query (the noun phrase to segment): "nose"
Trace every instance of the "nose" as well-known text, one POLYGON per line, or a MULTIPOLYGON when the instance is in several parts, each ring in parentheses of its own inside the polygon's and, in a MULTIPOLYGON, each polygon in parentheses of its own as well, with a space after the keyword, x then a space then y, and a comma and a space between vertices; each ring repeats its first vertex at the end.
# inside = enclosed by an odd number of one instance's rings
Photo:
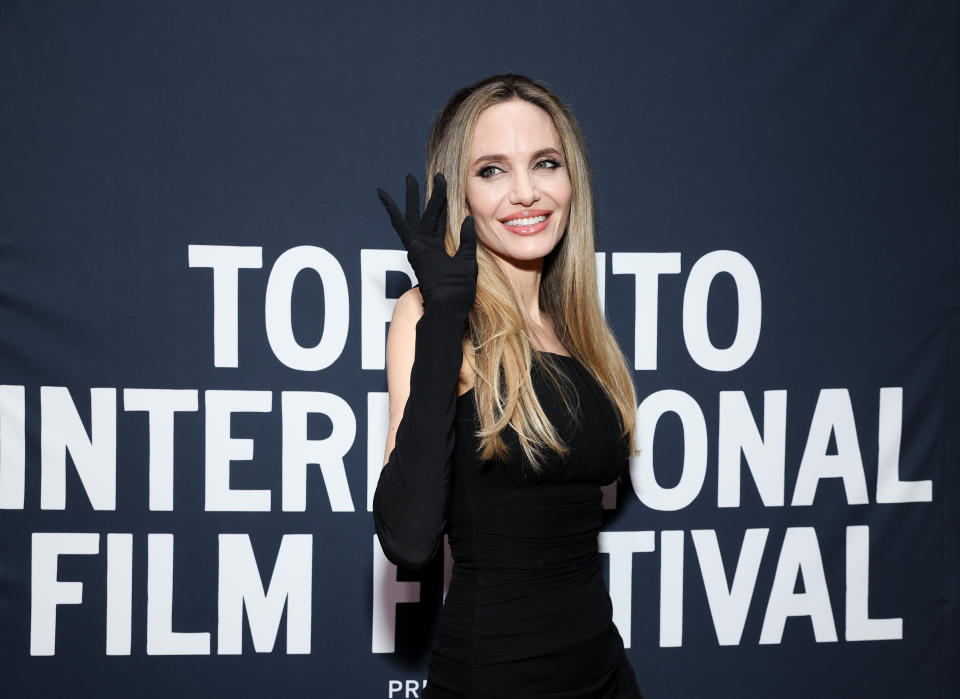
POLYGON ((536 187, 533 179, 526 170, 520 168, 516 172, 512 182, 512 188, 509 199, 510 203, 516 205, 528 206, 540 199, 540 195, 536 187))

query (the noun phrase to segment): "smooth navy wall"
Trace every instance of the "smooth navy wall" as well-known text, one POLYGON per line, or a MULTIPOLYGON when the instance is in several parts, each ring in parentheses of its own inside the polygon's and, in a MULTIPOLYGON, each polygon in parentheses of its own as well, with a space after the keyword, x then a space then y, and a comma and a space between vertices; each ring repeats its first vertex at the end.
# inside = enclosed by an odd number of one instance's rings
POLYGON ((960 694, 958 620, 958 294, 957 161, 958 9, 956 2, 690 2, 622 3, 6 2, 0 5, 0 671, 0 695, 7 697, 414 697, 425 678, 432 626, 442 595, 443 561, 420 576, 397 570, 378 555, 367 504, 371 473, 382 460, 386 382, 381 359, 390 301, 409 286, 399 242, 374 194, 377 185, 399 194, 406 171, 422 176, 424 143, 431 121, 453 90, 495 72, 521 72, 548 84, 569 104, 585 132, 594 174, 605 310, 635 373, 647 454, 632 464, 633 488, 617 492, 602 542, 617 619, 646 697, 945 697, 960 694), (256 574, 264 587, 287 592, 285 614, 250 610, 256 574))

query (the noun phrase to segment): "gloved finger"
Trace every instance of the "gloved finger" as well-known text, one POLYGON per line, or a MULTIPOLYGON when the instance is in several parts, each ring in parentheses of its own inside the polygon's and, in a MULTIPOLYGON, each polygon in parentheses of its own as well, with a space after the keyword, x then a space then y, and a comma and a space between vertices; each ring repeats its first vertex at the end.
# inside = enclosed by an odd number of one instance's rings
POLYGON ((420 220, 419 185, 416 179, 413 175, 408 173, 406 177, 406 208, 405 217, 408 224, 411 228, 415 230, 419 228, 420 220))
POLYGON ((466 217, 462 223, 460 230, 460 238, 459 247, 456 254, 459 257, 466 259, 476 259, 476 245, 475 222, 473 216, 471 215, 466 217))
POLYGON ((435 235, 438 242, 442 245, 446 234, 446 226, 448 211, 448 203, 446 199, 444 199, 441 211, 437 219, 435 230, 435 235))
POLYGON ((434 177, 431 196, 424 213, 422 229, 426 234, 437 236, 438 230, 441 237, 445 230, 446 181, 442 173, 438 172, 434 177))
POLYGON ((378 197, 383 205, 386 209, 391 221, 393 227, 399 235, 404 246, 407 246, 407 238, 408 228, 396 204, 390 195, 383 190, 378 188, 377 193, 378 197))

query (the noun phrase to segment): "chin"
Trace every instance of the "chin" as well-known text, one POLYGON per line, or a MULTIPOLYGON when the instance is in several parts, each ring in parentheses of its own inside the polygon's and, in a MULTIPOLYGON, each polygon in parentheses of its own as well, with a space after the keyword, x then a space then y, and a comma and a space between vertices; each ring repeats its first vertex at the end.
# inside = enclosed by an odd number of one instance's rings
POLYGON ((551 231, 544 231, 535 235, 525 236, 513 234, 495 234, 491 235, 488 231, 478 227, 478 240, 491 254, 508 262, 529 262, 544 258, 552 252, 561 242, 564 234, 551 231))
POLYGON ((494 247, 486 246, 489 251, 495 256, 504 260, 514 262, 529 262, 543 259, 553 251, 559 243, 559 241, 547 242, 535 242, 531 241, 528 245, 520 245, 500 246, 494 247))

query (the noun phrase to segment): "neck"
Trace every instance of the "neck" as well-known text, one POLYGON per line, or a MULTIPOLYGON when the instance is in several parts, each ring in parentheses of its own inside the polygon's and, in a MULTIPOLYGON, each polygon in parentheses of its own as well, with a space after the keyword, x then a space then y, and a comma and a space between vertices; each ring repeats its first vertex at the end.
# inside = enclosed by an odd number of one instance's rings
POLYGON ((543 266, 543 257, 532 260, 506 260, 496 256, 496 261, 510 284, 519 302, 521 311, 529 323, 539 327, 541 323, 541 313, 539 303, 540 284, 543 266))

